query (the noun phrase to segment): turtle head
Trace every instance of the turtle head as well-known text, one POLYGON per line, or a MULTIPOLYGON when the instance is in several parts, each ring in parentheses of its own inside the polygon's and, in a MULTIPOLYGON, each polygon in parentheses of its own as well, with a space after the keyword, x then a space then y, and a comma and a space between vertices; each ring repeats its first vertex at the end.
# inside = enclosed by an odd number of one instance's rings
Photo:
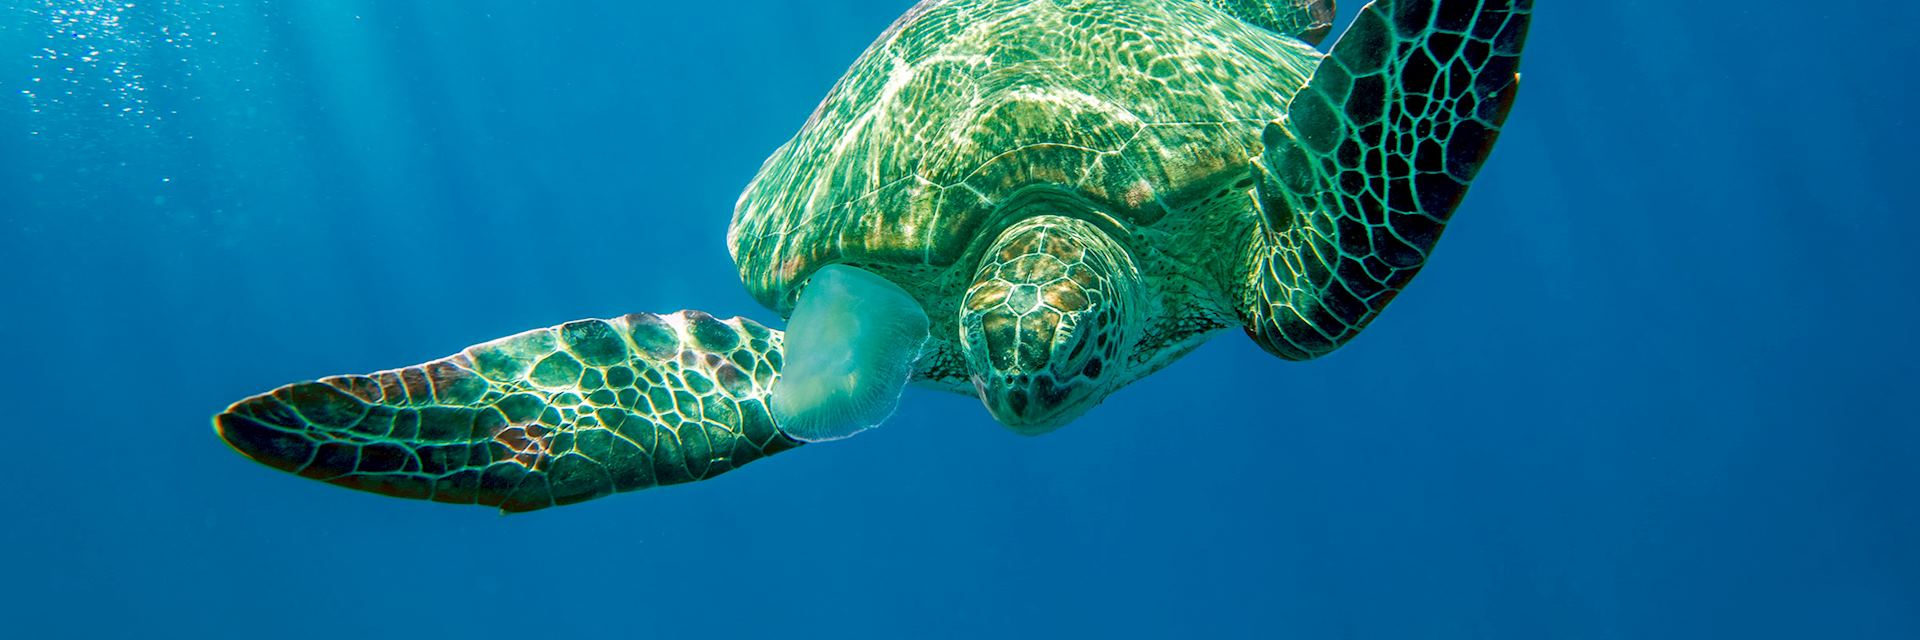
POLYGON ((1016 432, 1032 435, 1046 433, 1078 417, 1123 384, 1123 354, 1132 347, 1138 323, 1140 282, 1137 267, 1125 249, 1094 225, 1072 218, 1048 215, 1026 219, 1004 231, 988 251, 959 309, 960 340, 977 392, 995 418, 1016 432))

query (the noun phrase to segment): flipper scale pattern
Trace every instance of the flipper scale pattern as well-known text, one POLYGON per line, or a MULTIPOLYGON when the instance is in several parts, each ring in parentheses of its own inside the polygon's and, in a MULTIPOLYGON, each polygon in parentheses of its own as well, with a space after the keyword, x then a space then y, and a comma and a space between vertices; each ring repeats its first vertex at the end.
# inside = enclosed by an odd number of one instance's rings
POLYGON ((761 458, 799 445, 776 429, 765 403, 781 367, 782 334, 746 319, 720 320, 699 311, 667 315, 635 314, 607 320, 581 320, 476 345, 450 357, 407 368, 298 383, 240 401, 215 418, 216 430, 231 446, 259 462, 309 478, 391 496, 490 506, 511 513, 573 503, 620 492, 707 479, 761 458))
POLYGON ((1366 7, 1293 101, 1285 117, 1268 125, 1264 133, 1258 193, 1264 216, 1264 250, 1254 250, 1243 313, 1250 335, 1265 349, 1286 359, 1305 360, 1329 353, 1354 337, 1400 292, 1426 262, 1446 223, 1490 152, 1517 93, 1520 54, 1530 20, 1532 0, 1381 0, 1366 7))

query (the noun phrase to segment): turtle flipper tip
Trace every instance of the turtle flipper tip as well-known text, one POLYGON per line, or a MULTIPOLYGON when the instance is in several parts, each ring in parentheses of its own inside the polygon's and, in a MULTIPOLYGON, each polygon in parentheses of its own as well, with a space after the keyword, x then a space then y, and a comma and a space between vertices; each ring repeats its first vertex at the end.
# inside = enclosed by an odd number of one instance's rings
POLYGON ((232 404, 211 419, 215 434, 231 449, 253 461, 288 472, 298 472, 311 452, 311 446, 303 439, 263 420, 253 409, 262 402, 263 396, 254 396, 232 404))

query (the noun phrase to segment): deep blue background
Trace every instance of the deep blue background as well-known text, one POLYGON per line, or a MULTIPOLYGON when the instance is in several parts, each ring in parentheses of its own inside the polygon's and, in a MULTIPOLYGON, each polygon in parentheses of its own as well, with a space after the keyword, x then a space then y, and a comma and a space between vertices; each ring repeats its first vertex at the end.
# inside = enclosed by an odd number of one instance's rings
POLYGON ((1916 427, 1914 71, 1920 10, 1900 2, 1542 0, 1525 62, 1526 86, 1505 136, 1430 268, 1364 338, 1321 362, 1284 364, 1232 332, 1054 434, 1029 440, 1003 432, 971 398, 914 390, 888 427, 847 442, 780 456, 716 480, 523 516, 374 497, 272 472, 226 450, 206 422, 226 402, 296 379, 413 364, 498 336, 581 317, 691 308, 774 319, 742 293, 721 241, 737 191, 907 0, 693 3, 144 1, 107 23, 119 1, 8 0, 0 23, 0 372, 6 512, 0 519, 0 619, 16 637, 138 634, 301 637, 542 637, 1190 635, 1387 638, 1920 638, 1920 431, 1916 427), (56 8, 106 11, 60 27, 56 8))

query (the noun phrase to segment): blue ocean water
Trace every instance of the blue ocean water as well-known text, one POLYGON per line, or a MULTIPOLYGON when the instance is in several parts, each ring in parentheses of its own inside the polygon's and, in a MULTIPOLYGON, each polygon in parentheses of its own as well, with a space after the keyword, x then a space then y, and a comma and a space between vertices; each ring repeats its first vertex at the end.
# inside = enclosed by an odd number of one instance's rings
POLYGON ((1541 1, 1524 65, 1525 87, 1506 133, 1428 270, 1358 342, 1319 362, 1282 363, 1231 332, 1048 437, 1011 436, 971 398, 911 390, 893 422, 861 437, 781 455, 717 479, 519 516, 366 495, 278 473, 229 452, 207 423, 228 402, 290 381, 418 363, 484 340, 580 317, 690 308, 775 320, 741 290, 721 239, 738 191, 906 1, 630 3, 9 0, 0 14, 0 282, 8 503, 0 530, 0 616, 10 637, 737 637, 1239 636, 1329 638, 1920 638, 1920 490, 1913 206, 1918 8, 1906 3, 1541 1))

